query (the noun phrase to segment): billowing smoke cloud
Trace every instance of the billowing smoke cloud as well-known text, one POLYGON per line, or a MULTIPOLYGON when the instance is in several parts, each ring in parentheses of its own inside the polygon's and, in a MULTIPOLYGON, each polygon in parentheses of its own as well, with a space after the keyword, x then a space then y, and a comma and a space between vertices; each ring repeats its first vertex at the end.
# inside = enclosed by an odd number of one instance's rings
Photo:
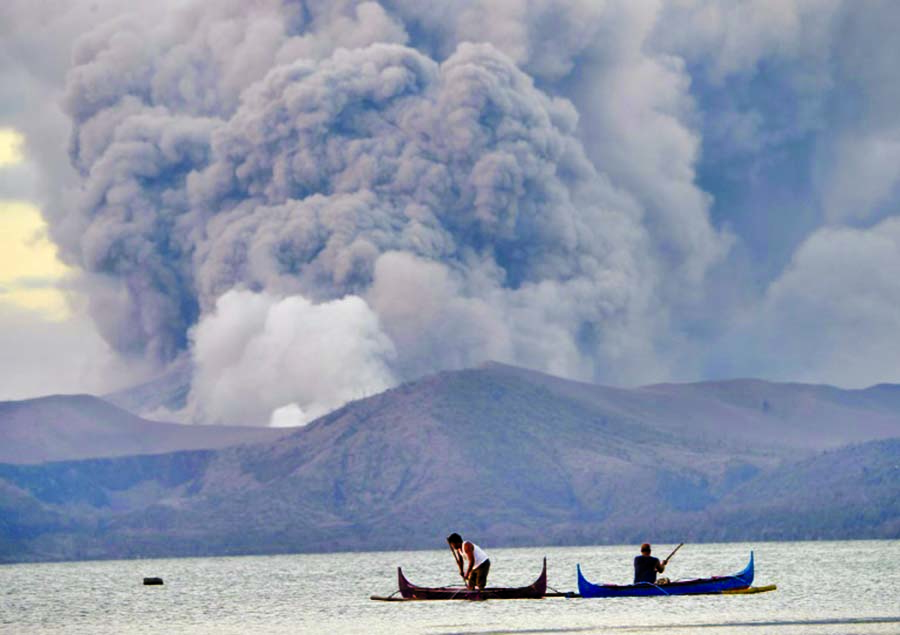
MULTIPOLYGON (((267 421, 272 410, 294 403, 306 416, 361 392, 438 369, 467 366, 494 358, 581 378, 622 377, 660 365, 653 343, 667 323, 667 311, 658 297, 666 267, 642 221, 643 205, 595 169, 577 135, 578 117, 571 101, 546 93, 504 53, 491 44, 458 44, 442 62, 405 45, 406 31, 379 6, 371 3, 304 13, 264 3, 249 13, 238 3, 191 7, 157 27, 122 18, 79 40, 64 102, 75 124, 70 153, 83 181, 77 205, 54 229, 69 254, 97 280, 91 295, 100 331, 121 350, 165 361, 190 348, 198 370, 189 406, 197 419, 226 422, 267 421), (314 312, 353 294, 353 312, 373 312, 385 334, 377 337, 349 321, 338 339, 357 339, 347 353, 298 353, 288 372, 261 373, 271 391, 244 380, 252 365, 240 356, 223 360, 216 349, 252 351, 253 363, 285 369, 282 351, 317 337, 314 312), (342 376, 318 399, 299 377, 333 364, 351 366, 377 357, 380 370, 342 376), (273 297, 290 298, 296 332, 265 328, 258 323, 272 308, 273 297), (384 356, 384 347, 396 347, 396 357, 384 356), (234 317, 246 303, 246 321, 234 317), (197 322, 192 349, 188 332, 197 322)), ((568 66, 559 60, 542 71, 558 75, 568 66)))
POLYGON ((221 296, 212 312, 203 317, 192 333, 196 366, 191 395, 192 415, 195 420, 216 424, 234 424, 269 421, 276 426, 301 425, 347 402, 389 388, 395 381, 387 364, 394 355, 392 343, 380 330, 377 317, 360 298, 352 296, 316 305, 299 296, 280 298, 266 293, 232 290, 221 296))
MULTIPOLYGON (((567 97, 579 113, 578 135, 591 162, 640 206, 642 225, 648 236, 655 259, 666 269, 666 282, 656 289, 671 312, 694 304, 705 273, 724 257, 732 240, 724 233, 715 231, 709 222, 710 196, 697 185, 695 165, 699 155, 701 138, 695 126, 699 119, 690 90, 691 80, 684 62, 669 49, 656 46, 662 25, 669 25, 663 3, 566 0, 536 3, 454 0, 439 3, 399 0, 391 3, 405 19, 415 45, 448 57, 460 41, 487 41, 507 55, 545 90, 567 97)), ((670 30, 686 30, 690 26, 676 23, 670 30)))
POLYGON ((770 362, 771 351, 779 351, 780 370, 767 373, 777 379, 816 382, 820 373, 826 373, 835 383, 855 387, 863 387, 882 382, 896 373, 900 342, 895 336, 900 326, 900 279, 895 274, 900 268, 900 219, 891 218, 865 230, 845 228, 826 228, 817 232, 801 245, 784 274, 770 286, 758 314, 744 321, 737 335, 753 344, 756 354, 745 355, 746 363, 764 369, 770 362))
MULTIPOLYGON (((816 257, 850 223, 864 236, 883 235, 897 195, 897 96, 890 36, 899 13, 887 2, 849 11, 845 2, 657 2, 336 1, 170 1, 144 6, 106 0, 92 13, 76 6, 45 28, 23 2, 4 9, 12 20, 55 34, 79 31, 61 99, 72 127, 70 139, 71 194, 48 197, 51 231, 68 262, 80 266, 98 330, 119 352, 163 363, 191 355, 197 369, 189 409, 197 420, 256 423, 297 421, 346 399, 431 371, 497 359, 569 376, 617 383, 752 372, 771 375, 787 365, 752 354, 764 346, 788 351, 765 333, 801 331, 802 285, 811 285, 816 257), (265 392, 251 378, 255 366, 289 367, 291 371, 268 374, 265 392), (327 389, 308 379, 318 366, 332 380, 327 389), (311 353, 314 338, 347 344, 311 353), (272 330, 268 319, 290 315, 291 326, 272 330), (327 369, 370 368, 358 378, 327 369), (319 332, 323 314, 336 330, 319 332), (246 412, 232 404, 245 396, 246 412)), ((807 354, 795 374, 847 382, 830 361, 807 354)), ((36 147, 47 176, 64 172, 50 157, 49 135, 36 147)), ((835 346, 852 354, 844 326, 833 326, 835 346)), ((59 70, 35 54, 47 86, 59 70)), ((28 51, 27 38, 0 52, 28 51)))

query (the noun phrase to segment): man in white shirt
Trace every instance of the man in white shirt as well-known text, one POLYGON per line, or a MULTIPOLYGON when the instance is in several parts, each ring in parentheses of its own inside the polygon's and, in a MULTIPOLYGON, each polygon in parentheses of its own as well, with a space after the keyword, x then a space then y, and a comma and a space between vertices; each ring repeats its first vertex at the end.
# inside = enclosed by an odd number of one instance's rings
POLYGON ((480 590, 485 588, 490 566, 490 561, 486 552, 477 545, 469 541, 464 541, 458 533, 452 533, 447 539, 458 565, 461 574, 466 582, 467 588, 480 590))

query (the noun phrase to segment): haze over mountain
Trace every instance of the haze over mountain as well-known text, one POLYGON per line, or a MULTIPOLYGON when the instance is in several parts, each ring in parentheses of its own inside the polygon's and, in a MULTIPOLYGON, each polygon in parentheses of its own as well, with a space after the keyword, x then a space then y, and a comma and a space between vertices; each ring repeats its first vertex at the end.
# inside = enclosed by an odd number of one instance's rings
POLYGON ((691 438, 698 436, 773 446, 817 449, 842 446, 849 443, 900 435, 900 385, 883 384, 860 390, 847 390, 825 385, 769 382, 757 379, 741 379, 680 384, 658 384, 631 389, 613 388, 572 381, 502 364, 489 363, 482 368, 495 375, 515 377, 559 399, 571 399, 603 416, 618 416, 645 423, 655 428, 691 438))
MULTIPOLYGON (((850 442, 896 436, 900 419, 900 385, 882 384, 859 390, 847 390, 825 385, 773 382, 756 379, 739 379, 676 384, 661 384, 632 388, 618 388, 574 381, 490 361, 481 368, 517 376, 522 380, 536 385, 560 398, 573 399, 590 409, 619 416, 625 416, 678 432, 717 435, 722 427, 726 427, 728 438, 745 438, 751 441, 808 448, 836 447, 850 442)), ((168 411, 177 411, 185 407, 192 374, 189 362, 184 362, 147 382, 103 396, 105 400, 131 412, 146 416, 168 411)))
POLYGON ((179 363, 174 364, 165 372, 144 382, 101 396, 104 400, 128 411, 139 415, 151 418, 158 413, 174 413, 184 408, 190 391, 192 369, 189 360, 183 360, 179 363))
POLYGON ((900 440, 900 417, 891 415, 897 387, 878 387, 863 391, 745 381, 619 390, 581 384, 492 363, 478 369, 441 373, 350 404, 275 441, 231 448, 27 466, 0 465, 0 559, 18 560, 434 547, 451 528, 476 535, 488 545, 597 543, 644 540, 708 540, 787 538, 897 537, 900 533, 900 440), (831 412, 821 424, 805 414, 831 412), (821 449, 847 443, 856 444, 822 453, 821 449))
POLYGON ((51 461, 144 454, 156 454, 180 450, 220 448, 241 443, 270 441, 286 434, 288 430, 253 427, 190 426, 146 420, 96 397, 88 395, 57 395, 28 400, 0 402, 0 463, 36 463, 51 461))

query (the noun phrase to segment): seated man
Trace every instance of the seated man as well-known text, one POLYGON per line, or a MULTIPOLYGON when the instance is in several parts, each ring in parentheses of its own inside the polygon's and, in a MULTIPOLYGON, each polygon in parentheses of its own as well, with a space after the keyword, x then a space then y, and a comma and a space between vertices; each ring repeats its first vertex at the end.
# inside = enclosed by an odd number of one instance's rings
POLYGON ((477 545, 469 541, 463 541, 459 533, 452 533, 447 539, 453 552, 461 573, 466 582, 466 586, 470 589, 485 589, 487 578, 490 567, 490 561, 486 552, 477 545), (467 566, 463 564, 467 560, 467 566))
POLYGON ((651 545, 645 542, 641 547, 641 555, 635 557, 634 562, 634 583, 648 583, 655 584, 657 579, 657 573, 663 573, 667 564, 667 560, 661 562, 658 558, 651 556, 651 545))

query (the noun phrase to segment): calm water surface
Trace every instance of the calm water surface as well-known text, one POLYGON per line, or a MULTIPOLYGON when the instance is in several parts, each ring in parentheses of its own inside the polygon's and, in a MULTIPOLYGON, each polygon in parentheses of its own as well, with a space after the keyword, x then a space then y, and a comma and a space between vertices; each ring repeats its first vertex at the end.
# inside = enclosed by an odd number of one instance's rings
MULTIPOLYGON (((708 634, 900 634, 900 541, 829 542, 685 545, 670 565, 666 575, 675 578, 734 573, 745 566, 751 547, 756 551, 756 585, 778 584, 776 592, 754 595, 603 599, 548 598, 536 601, 438 602, 389 603, 369 601, 369 595, 388 595, 396 590, 396 566, 400 564, 413 583, 432 586, 456 584, 454 565, 447 550, 403 552, 93 562, 0 566, 0 633, 23 635, 35 633, 141 634, 186 633, 247 634, 318 633, 539 633, 708 634), (164 577, 163 587, 142 587, 144 576, 164 577)), ((578 561, 591 581, 627 583, 636 546, 508 549, 493 549, 486 544, 492 558, 490 585, 526 586, 539 574, 541 557, 547 555, 549 585, 561 591, 576 590, 575 566, 578 561)), ((671 546, 661 544, 654 554, 663 557, 671 546)))

